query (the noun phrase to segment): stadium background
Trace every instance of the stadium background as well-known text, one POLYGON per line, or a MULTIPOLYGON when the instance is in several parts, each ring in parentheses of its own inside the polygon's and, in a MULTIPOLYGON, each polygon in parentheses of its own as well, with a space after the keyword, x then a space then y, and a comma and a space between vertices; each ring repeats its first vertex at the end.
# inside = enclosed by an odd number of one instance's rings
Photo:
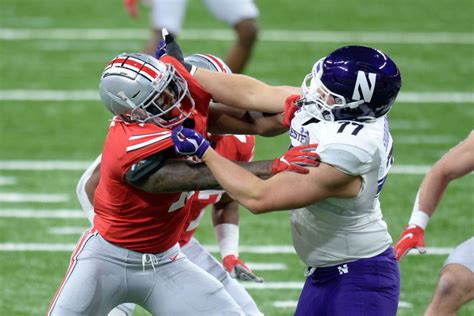
MULTIPOLYGON (((72 248, 88 222, 81 214, 75 196, 75 185, 82 171, 100 152, 110 116, 98 99, 98 79, 105 64, 118 53, 140 51, 148 37, 148 10, 142 4, 140 21, 129 20, 119 0, 66 0, 3 0, 0 4, 0 278, 0 315, 39 315, 44 313, 64 275, 72 248)), ((396 240, 407 222, 416 191, 426 170, 448 149, 467 136, 474 123, 473 3, 469 0, 399 0, 338 1, 322 0, 255 0, 261 11, 261 36, 246 73, 272 84, 299 85, 316 59, 345 44, 367 44, 382 49, 396 61, 403 75, 403 86, 399 101, 390 113, 391 127, 395 142, 395 167, 383 190, 382 208, 392 236, 396 240)), ((241 257, 252 264, 266 282, 261 288, 250 284, 249 291, 266 315, 291 315, 302 285, 304 266, 292 251, 287 212, 283 212, 254 216, 242 209, 241 216, 241 257)), ((408 256, 401 264, 402 282, 399 315, 420 315, 430 301, 440 268, 450 249, 473 234, 473 198, 474 178, 470 175, 451 184, 426 232, 426 242, 431 251, 426 256, 408 256)), ((227 26, 211 17, 200 1, 191 0, 180 42, 185 53, 205 52, 223 56, 232 41, 233 33, 227 26)), ((256 159, 270 159, 282 153, 288 146, 287 134, 274 138, 257 138, 256 159)), ((204 245, 216 245, 208 213, 196 236, 204 245)), ((458 315, 474 315, 474 305, 471 301, 458 315)), ((140 308, 135 315, 147 315, 140 308)))

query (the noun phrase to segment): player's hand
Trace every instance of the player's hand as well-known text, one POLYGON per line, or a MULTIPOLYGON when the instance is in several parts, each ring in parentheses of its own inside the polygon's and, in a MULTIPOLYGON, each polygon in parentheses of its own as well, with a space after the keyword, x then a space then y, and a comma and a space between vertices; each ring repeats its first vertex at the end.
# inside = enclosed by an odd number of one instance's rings
POLYGON ((259 283, 263 283, 263 278, 257 276, 237 257, 233 255, 227 255, 223 260, 223 264, 226 270, 230 273, 231 277, 235 278, 242 281, 251 281, 259 283))
POLYGON ((416 248, 420 254, 424 254, 426 251, 425 247, 424 234, 424 230, 420 226, 414 225, 408 225, 404 230, 401 235, 399 240, 396 244, 394 250, 395 255, 397 260, 400 261, 402 257, 406 255, 410 250, 416 248))
POLYGON ((153 56, 157 59, 160 59, 165 53, 166 55, 166 43, 164 39, 161 39, 160 42, 159 42, 155 52, 155 56, 153 56))
POLYGON ((320 157, 315 151, 318 145, 319 144, 312 144, 301 146, 293 147, 287 151, 284 155, 279 158, 274 158, 272 165, 272 172, 275 174, 285 171, 290 171, 305 174, 309 173, 309 171, 306 167, 317 167, 320 163, 320 157))
POLYGON ((128 13, 132 18, 136 19, 139 17, 139 13, 137 4, 138 0, 123 0, 123 4, 125 8, 128 13))
POLYGON ((171 137, 174 144, 176 152, 182 155, 191 156, 195 155, 199 158, 201 158, 209 147, 209 142, 199 133, 192 129, 185 128, 181 125, 173 129, 171 137))
POLYGON ((285 109, 283 115, 283 124, 288 128, 290 128, 291 124, 291 120, 293 119, 295 112, 301 107, 297 105, 297 101, 301 99, 300 95, 291 95, 286 98, 285 103, 285 109))
MULTIPOLYGON (((173 34, 167 33, 169 32, 165 29, 162 31, 165 42, 166 49, 165 50, 167 55, 171 56, 178 60, 189 72, 191 72, 192 66, 192 65, 184 61, 184 57, 181 49, 174 37, 173 34)), ((155 54, 156 56, 158 53, 159 45, 155 54)))

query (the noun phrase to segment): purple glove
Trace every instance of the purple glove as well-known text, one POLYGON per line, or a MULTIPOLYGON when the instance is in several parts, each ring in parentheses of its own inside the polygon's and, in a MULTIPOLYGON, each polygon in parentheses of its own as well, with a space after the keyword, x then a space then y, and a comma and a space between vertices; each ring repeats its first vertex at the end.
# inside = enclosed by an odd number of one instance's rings
POLYGON ((199 133, 192 129, 185 128, 181 125, 173 129, 171 137, 174 144, 176 152, 182 155, 191 156, 195 155, 199 158, 201 158, 209 147, 209 142, 199 133))
POLYGON ((158 59, 166 53, 166 43, 164 39, 161 39, 156 49, 155 54, 155 58, 158 59))

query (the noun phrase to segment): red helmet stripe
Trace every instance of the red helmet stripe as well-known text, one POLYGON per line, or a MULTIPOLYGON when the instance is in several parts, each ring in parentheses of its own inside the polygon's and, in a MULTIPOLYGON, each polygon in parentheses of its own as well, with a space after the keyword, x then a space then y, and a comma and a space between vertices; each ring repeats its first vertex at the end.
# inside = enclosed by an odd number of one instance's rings
POLYGON ((220 60, 214 56, 209 54, 204 54, 204 56, 211 60, 211 62, 215 64, 220 71, 218 72, 228 73, 227 69, 226 68, 220 60))
POLYGON ((147 64, 145 64, 143 68, 141 70, 146 73, 150 75, 150 76, 154 78, 158 77, 158 72, 147 64))
POLYGON ((156 68, 151 65, 137 59, 127 58, 124 64, 132 67, 137 69, 139 71, 144 73, 140 73, 148 78, 151 77, 151 79, 157 78, 160 73, 156 68))

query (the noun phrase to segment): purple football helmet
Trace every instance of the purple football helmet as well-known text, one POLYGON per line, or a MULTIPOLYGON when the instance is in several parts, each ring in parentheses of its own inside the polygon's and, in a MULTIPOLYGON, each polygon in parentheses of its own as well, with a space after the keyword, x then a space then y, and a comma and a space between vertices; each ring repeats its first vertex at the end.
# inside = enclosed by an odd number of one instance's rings
POLYGON ((396 98, 401 87, 401 76, 398 67, 388 56, 379 50, 362 46, 345 46, 334 51, 314 64, 312 71, 305 77, 301 89, 302 98, 299 102, 305 110, 319 120, 331 121, 346 120, 369 121, 384 115, 389 111, 396 98))

